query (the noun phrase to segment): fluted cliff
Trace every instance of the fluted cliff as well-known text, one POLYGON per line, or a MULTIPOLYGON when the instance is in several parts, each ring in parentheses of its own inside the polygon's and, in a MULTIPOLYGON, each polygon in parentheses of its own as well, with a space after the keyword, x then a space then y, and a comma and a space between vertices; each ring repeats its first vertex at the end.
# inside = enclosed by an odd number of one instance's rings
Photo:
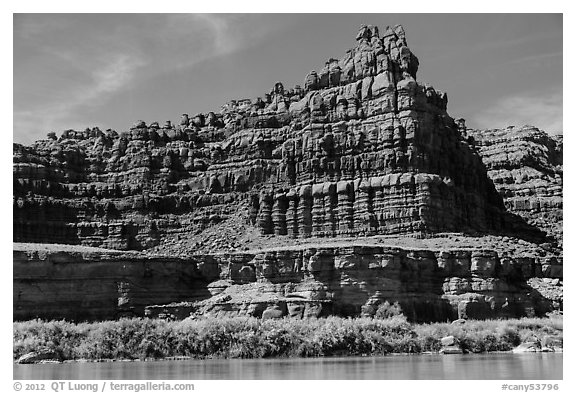
POLYGON ((261 233, 295 237, 387 234, 450 231, 477 231, 500 230, 505 226, 504 207, 478 155, 461 136, 455 123, 446 111, 447 95, 416 81, 418 61, 407 46, 403 28, 387 28, 381 38, 375 26, 366 26, 357 35, 357 45, 340 60, 330 59, 320 71, 308 74, 303 87, 286 90, 280 82, 263 99, 230 101, 219 114, 183 115, 179 125, 138 122, 127 132, 103 131, 95 128, 79 132, 70 130, 29 146, 14 145, 14 236, 17 241, 71 243, 120 249, 145 249, 158 244, 161 238, 175 231, 197 232, 236 213, 235 206, 246 206, 261 233))

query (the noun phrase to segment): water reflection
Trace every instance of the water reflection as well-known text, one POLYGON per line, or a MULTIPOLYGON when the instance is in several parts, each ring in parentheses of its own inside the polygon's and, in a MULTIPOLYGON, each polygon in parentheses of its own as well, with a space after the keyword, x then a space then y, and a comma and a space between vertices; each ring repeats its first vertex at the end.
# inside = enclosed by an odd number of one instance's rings
POLYGON ((331 380, 350 379, 426 380, 443 379, 451 380, 464 379, 526 379, 539 380, 562 379, 562 354, 543 353, 539 354, 503 354, 453 355, 425 355, 403 356, 288 359, 208 360, 134 362, 53 364, 37 365, 14 365, 14 379, 104 379, 109 380, 144 379, 181 380, 234 379, 259 380, 292 379, 300 380, 315 379, 327 379, 331 380))

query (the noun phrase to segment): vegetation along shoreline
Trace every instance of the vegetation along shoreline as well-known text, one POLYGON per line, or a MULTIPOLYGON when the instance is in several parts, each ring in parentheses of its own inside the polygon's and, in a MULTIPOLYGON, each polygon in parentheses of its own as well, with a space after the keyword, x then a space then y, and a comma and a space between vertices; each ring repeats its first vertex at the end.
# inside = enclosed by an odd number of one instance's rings
POLYGON ((383 319, 331 317, 305 320, 277 319, 264 320, 248 317, 221 318, 207 317, 177 321, 141 318, 128 318, 112 321, 75 323, 62 320, 58 321, 31 320, 13 323, 13 359, 19 363, 122 360, 236 358, 359 356, 378 356, 392 354, 419 354, 432 352, 449 353, 475 353, 508 351, 523 352, 542 352, 563 351, 563 317, 492 320, 473 320, 442 323, 418 324, 408 322, 403 315, 383 319))

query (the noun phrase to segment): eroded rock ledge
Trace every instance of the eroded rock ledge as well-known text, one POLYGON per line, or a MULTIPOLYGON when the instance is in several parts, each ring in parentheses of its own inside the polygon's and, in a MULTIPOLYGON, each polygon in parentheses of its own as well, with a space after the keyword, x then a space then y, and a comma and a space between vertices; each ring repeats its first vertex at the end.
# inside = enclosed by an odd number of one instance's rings
POLYGON ((330 247, 305 247, 246 253, 196 256, 192 258, 146 257, 138 253, 111 252, 14 251, 14 318, 27 319, 36 317, 87 320, 107 319, 127 315, 181 318, 191 314, 246 315, 261 317, 344 315, 373 315, 384 301, 399 302, 405 314, 413 321, 442 321, 460 318, 476 318, 515 317, 526 315, 542 315, 553 310, 562 309, 561 288, 563 274, 561 262, 553 257, 502 257, 494 250, 447 249, 439 250, 405 249, 396 247, 347 245, 330 247))

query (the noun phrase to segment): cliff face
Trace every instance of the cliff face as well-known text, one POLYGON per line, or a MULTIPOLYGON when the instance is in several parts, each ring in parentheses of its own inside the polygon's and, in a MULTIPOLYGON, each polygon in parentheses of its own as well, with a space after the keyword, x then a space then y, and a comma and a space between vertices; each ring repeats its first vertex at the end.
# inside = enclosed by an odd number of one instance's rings
POLYGON ((14 319, 63 318, 78 320, 108 319, 126 315, 181 318, 191 314, 246 315, 261 317, 314 317, 326 315, 372 316, 384 301, 399 303, 406 316, 414 321, 442 321, 459 318, 485 318, 540 315, 562 307, 560 280, 563 276, 561 261, 553 257, 513 257, 488 249, 407 249, 395 247, 364 245, 305 247, 234 254, 207 255, 184 259, 169 257, 146 257, 139 253, 91 251, 90 252, 21 250, 14 251, 14 319), (165 306, 153 306, 171 302, 182 302, 165 306))
POLYGON ((127 314, 184 317, 191 313, 266 317, 338 315, 373 315, 381 303, 398 301, 406 315, 416 321, 537 315, 562 308, 562 142, 530 127, 483 131, 468 130, 447 115, 447 95, 415 80, 420 62, 407 46, 403 28, 387 28, 382 37, 373 25, 360 28, 356 45, 339 60, 330 59, 321 70, 308 73, 302 86, 287 89, 279 82, 263 98, 229 101, 219 113, 183 115, 178 124, 137 121, 126 133, 106 130, 65 131, 59 139, 54 133, 30 146, 13 145, 14 242, 53 243, 100 247, 100 251, 39 252, 27 244, 14 251, 14 315, 16 319, 43 318, 103 319, 127 314), (550 235, 546 243, 534 227, 550 235), (361 236, 367 244, 355 244, 361 236))
MULTIPOLYGON (((554 258, 512 258, 501 256, 494 250, 446 249, 442 250, 418 249, 363 245, 344 247, 285 249, 249 254, 225 256, 219 259, 220 281, 209 284, 210 290, 215 296, 192 306, 188 311, 196 314, 247 315, 266 317, 268 313, 275 317, 288 315, 296 318, 333 314, 349 316, 373 316, 380 305, 386 301, 399 303, 404 314, 413 321, 442 321, 460 318, 485 318, 539 315, 562 307, 561 302, 548 294, 548 299, 525 282, 531 277, 547 288, 554 287, 562 273, 561 264, 554 258)), ((159 307, 161 311, 169 314, 172 307, 159 307)), ((159 308, 149 308, 152 313, 159 308)))
POLYGON ((262 233, 304 238, 313 237, 457 231, 501 230, 505 223, 502 203, 477 153, 465 142, 452 118, 446 113, 447 95, 415 81, 419 62, 407 46, 404 31, 399 25, 380 36, 375 26, 361 28, 356 45, 340 60, 330 59, 322 70, 306 75, 304 86, 286 90, 279 82, 264 99, 232 101, 224 106, 220 114, 183 115, 179 125, 137 122, 127 133, 89 129, 83 132, 67 131, 58 139, 53 134, 29 147, 14 144, 14 237, 15 241, 69 243, 120 249, 147 249, 174 232, 199 232, 244 208, 262 233))
POLYGON ((59 246, 51 246, 48 250, 28 245, 21 245, 14 250, 13 261, 13 317, 17 320, 36 318, 52 319, 63 318, 77 320, 115 319, 122 316, 143 315, 144 307, 151 304, 187 300, 202 299, 207 296, 201 293, 204 279, 201 270, 195 260, 185 260, 167 257, 146 257, 139 254, 118 252, 107 250, 61 250, 59 246))
POLYGON ((562 245, 563 205, 563 141, 562 136, 551 136, 543 131, 531 126, 522 127, 509 127, 505 129, 483 130, 468 130, 469 134, 474 138, 477 148, 488 171, 488 176, 492 179, 508 210, 523 217, 529 223, 543 230, 562 245))

